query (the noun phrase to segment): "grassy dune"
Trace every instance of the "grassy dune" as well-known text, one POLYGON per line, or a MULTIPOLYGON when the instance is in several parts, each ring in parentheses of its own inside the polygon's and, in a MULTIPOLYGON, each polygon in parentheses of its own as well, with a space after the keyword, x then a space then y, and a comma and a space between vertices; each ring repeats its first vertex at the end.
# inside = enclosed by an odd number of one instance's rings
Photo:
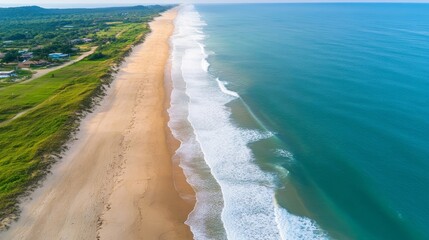
POLYGON ((53 156, 60 154, 71 135, 77 128, 79 119, 83 112, 91 108, 95 98, 103 94, 103 86, 110 83, 111 67, 120 62, 129 51, 132 45, 139 42, 149 30, 148 25, 137 23, 128 23, 113 27, 110 32, 102 33, 110 37, 122 32, 114 41, 108 41, 97 49, 98 58, 94 60, 91 56, 79 62, 56 71, 28 83, 5 86, 0 90, 0 220, 17 211, 17 198, 23 194, 45 175, 55 158, 53 156))

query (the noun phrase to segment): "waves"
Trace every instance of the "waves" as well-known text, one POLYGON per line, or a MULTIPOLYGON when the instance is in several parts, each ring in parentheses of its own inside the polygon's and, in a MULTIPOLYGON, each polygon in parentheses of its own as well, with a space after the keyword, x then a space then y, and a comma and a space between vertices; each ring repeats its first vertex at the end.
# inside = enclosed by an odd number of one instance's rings
MULTIPOLYGON (((172 64, 171 77, 173 87, 171 97, 171 106, 168 111, 170 117, 169 126, 175 138, 179 140, 181 144, 174 157, 174 161, 179 161, 179 164, 184 170, 187 180, 192 186, 196 192, 196 206, 189 216, 186 223, 189 225, 196 239, 226 239, 226 233, 221 218, 221 214, 223 207, 223 199, 219 185, 212 175, 211 170, 204 160, 204 155, 198 142, 192 126, 188 119, 190 111, 189 106, 191 100, 187 93, 187 84, 184 80, 182 74, 183 57, 188 50, 195 47, 195 43, 203 38, 197 26, 203 23, 192 20, 199 17, 196 13, 189 12, 184 8, 182 8, 175 22, 176 27, 174 35, 171 41, 172 55, 172 64)), ((201 66, 200 70, 206 72, 209 66, 202 66, 203 62, 200 57, 200 63, 194 66, 201 66)))
POLYGON ((320 229, 315 222, 309 219, 296 216, 289 213, 286 209, 282 208, 276 203, 275 212, 276 220, 279 231, 280 231, 281 239, 311 240, 316 239, 329 239, 325 232, 320 229))
POLYGON ((231 122, 231 109, 226 105, 230 102, 239 99, 239 94, 228 89, 223 82, 209 73, 208 55, 203 44, 205 37, 203 30, 204 22, 199 14, 191 4, 182 7, 176 22, 176 30, 171 42, 172 48, 172 74, 173 88, 169 113, 171 119, 169 125, 175 137, 181 141, 181 145, 176 153, 175 160, 180 161, 180 165, 184 170, 188 180, 196 191, 197 204, 187 221, 196 239, 323 239, 324 235, 311 220, 291 215, 284 209, 278 206, 274 198, 275 190, 275 177, 262 171, 255 163, 255 158, 248 144, 273 137, 273 133, 241 128, 231 122))
POLYGON ((216 79, 216 83, 217 82, 219 87, 222 92, 229 95, 234 97, 239 98, 239 97, 238 93, 235 92, 230 90, 225 87, 225 83, 220 81, 217 77, 216 79))

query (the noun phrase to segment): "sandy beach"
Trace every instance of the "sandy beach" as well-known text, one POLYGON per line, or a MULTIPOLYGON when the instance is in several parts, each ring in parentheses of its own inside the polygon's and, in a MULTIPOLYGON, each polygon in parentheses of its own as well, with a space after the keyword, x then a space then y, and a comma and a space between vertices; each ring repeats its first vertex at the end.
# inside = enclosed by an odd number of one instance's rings
POLYGON ((164 83, 170 52, 169 39, 174 29, 174 20, 178 11, 173 8, 151 23, 152 32, 146 39, 144 43, 136 47, 121 68, 116 78, 100 106, 83 120, 75 141, 70 146, 63 159, 52 168, 52 174, 43 182, 43 186, 35 191, 22 205, 22 212, 18 221, 12 225, 10 229, 0 235, 0 239, 186 239, 192 239, 192 234, 188 226, 184 224, 194 205, 194 198, 177 166, 173 165, 171 160, 177 144, 172 138, 167 125, 168 117, 166 111, 168 100, 164 83), (177 192, 175 186, 188 191, 177 192))

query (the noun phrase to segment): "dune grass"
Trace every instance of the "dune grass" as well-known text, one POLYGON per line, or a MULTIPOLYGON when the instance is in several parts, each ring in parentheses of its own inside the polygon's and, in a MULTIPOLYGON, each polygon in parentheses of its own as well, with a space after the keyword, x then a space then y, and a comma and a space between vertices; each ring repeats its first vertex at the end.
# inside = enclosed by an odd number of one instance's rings
POLYGON ((81 61, 53 72, 47 75, 27 83, 4 86, 0 90, 0 220, 18 211, 17 199, 42 178, 49 169, 50 164, 55 160, 54 156, 58 156, 71 136, 78 126, 78 121, 83 112, 90 109, 93 105, 95 97, 103 95, 103 85, 110 83, 111 67, 120 62, 129 51, 133 45, 139 42, 149 30, 147 24, 130 23, 117 39, 99 47, 96 53, 102 53, 102 59, 93 60, 89 57, 81 61), (20 112, 22 115, 14 119, 20 112))

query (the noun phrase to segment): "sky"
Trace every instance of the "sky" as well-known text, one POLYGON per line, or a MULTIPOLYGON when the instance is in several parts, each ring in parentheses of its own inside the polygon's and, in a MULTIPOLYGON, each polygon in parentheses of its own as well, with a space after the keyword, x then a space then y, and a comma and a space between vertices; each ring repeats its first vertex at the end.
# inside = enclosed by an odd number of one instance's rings
POLYGON ((63 1, 55 0, 0 0, 0 7, 25 6, 36 5, 44 7, 95 7, 118 6, 143 5, 148 4, 159 4, 180 3, 184 2, 201 3, 240 3, 275 2, 429 2, 429 0, 270 0, 266 1, 262 0, 195 0, 106 0, 102 1, 98 0, 61 0, 63 1))

